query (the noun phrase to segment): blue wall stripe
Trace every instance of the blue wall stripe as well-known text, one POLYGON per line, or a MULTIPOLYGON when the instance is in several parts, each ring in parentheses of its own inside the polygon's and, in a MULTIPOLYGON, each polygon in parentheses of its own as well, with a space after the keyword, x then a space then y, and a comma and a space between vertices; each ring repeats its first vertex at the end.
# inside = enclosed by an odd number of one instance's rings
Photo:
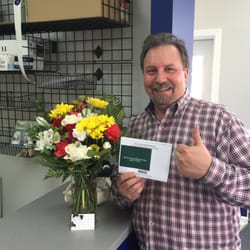
POLYGON ((151 0, 151 34, 153 34, 161 32, 167 32, 172 33, 173 13, 173 0, 151 0))

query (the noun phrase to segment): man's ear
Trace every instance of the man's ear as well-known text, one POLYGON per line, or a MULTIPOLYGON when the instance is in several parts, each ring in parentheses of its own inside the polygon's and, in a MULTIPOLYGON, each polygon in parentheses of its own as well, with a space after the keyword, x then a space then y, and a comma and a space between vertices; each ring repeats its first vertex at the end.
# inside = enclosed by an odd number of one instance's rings
POLYGON ((185 68, 184 71, 185 82, 187 83, 189 75, 189 69, 187 68, 185 68))

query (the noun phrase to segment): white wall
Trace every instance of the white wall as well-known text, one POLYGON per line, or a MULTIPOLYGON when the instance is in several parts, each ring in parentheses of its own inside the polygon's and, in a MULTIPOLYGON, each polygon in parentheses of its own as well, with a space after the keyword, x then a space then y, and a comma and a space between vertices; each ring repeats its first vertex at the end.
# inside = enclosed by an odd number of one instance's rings
MULTIPOLYGON (((220 77, 219 102, 226 105, 227 107, 238 115, 248 128, 250 128, 250 112, 248 112, 248 102, 250 99, 250 63, 248 59, 250 56, 250 0, 244 0, 234 1, 232 0, 195 0, 195 29, 211 29, 222 28, 222 34, 221 68, 220 77)), ((133 114, 137 114, 143 110, 148 101, 147 97, 144 90, 142 74, 139 67, 139 56, 141 49, 142 43, 145 37, 150 31, 150 6, 151 0, 138 0, 134 2, 134 54, 133 107, 133 114)))
POLYGON ((250 128, 250 114, 249 110, 250 90, 250 76, 249 71, 250 64, 249 60, 250 52, 250 17, 249 13, 250 7, 250 0, 244 0, 234 1, 232 0, 196 0, 195 13, 195 29, 211 29, 222 28, 222 40, 221 63, 220 79, 219 98, 219 102, 227 106, 227 107, 238 115, 248 128, 250 128))
POLYGON ((142 73, 140 67, 140 54, 144 38, 149 34, 150 30, 150 10, 151 0, 137 0, 133 2, 134 11, 133 20, 134 25, 133 30, 133 59, 134 63, 133 70, 133 103, 132 114, 134 115, 142 112, 147 104, 149 99, 144 90, 143 80, 142 73))

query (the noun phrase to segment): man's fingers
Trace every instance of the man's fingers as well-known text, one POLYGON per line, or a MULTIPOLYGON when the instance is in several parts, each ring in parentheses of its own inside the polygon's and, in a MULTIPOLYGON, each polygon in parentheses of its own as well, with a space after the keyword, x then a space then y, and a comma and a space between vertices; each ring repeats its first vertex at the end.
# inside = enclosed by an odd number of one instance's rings
POLYGON ((142 191, 144 187, 144 179, 136 176, 137 175, 133 172, 126 172, 128 173, 123 173, 118 176, 117 181, 117 185, 120 192, 122 194, 128 198, 128 199, 133 200, 137 199, 142 191))
POLYGON ((119 174, 118 179, 119 182, 122 183, 128 181, 128 180, 136 177, 136 174, 133 172, 125 172, 127 173, 123 173, 119 174))
POLYGON ((176 148, 176 152, 181 153, 183 153, 190 147, 184 144, 178 144, 176 148))
POLYGON ((194 145, 198 145, 202 144, 202 139, 200 135, 200 133, 199 126, 197 126, 193 129, 192 133, 192 136, 194 145))

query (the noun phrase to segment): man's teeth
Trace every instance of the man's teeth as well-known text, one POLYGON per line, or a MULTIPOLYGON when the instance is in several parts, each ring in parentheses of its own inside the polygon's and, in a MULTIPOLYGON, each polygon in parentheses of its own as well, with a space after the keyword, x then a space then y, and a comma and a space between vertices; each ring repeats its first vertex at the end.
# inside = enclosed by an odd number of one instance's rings
POLYGON ((171 89, 171 87, 164 87, 162 88, 154 88, 155 90, 162 91, 166 91, 171 89))

